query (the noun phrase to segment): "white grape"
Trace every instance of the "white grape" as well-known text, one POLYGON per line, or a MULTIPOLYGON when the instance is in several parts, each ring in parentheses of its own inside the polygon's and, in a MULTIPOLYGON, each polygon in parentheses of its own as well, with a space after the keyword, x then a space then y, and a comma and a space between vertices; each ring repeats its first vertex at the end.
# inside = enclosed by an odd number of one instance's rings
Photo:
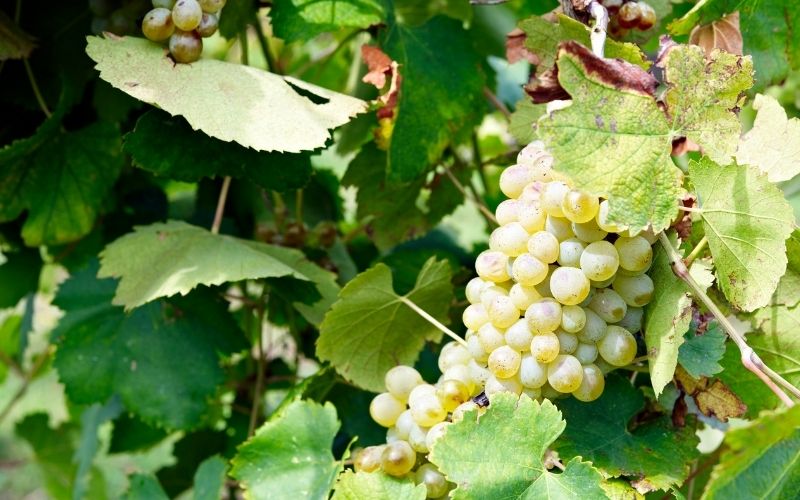
POLYGON ((518 213, 521 203, 515 199, 508 199, 501 202, 497 207, 495 212, 495 216, 498 222, 501 226, 518 221, 518 213))
POLYGON ((400 440, 387 445, 383 450, 381 460, 381 467, 384 472, 393 476, 401 476, 411 471, 416 461, 416 453, 408 442, 400 440))
POLYGON ((563 215, 572 222, 579 223, 584 223, 590 221, 596 216, 599 208, 599 201, 597 197, 582 191, 573 189, 566 193, 562 201, 561 207, 563 215))
POLYGON ((584 223, 573 223, 571 226, 573 231, 577 238, 587 243, 603 240, 607 236, 607 232, 599 228, 595 219, 589 221, 584 223))
POLYGON ((613 284, 614 281, 618 275, 619 274, 616 274, 605 280, 600 281, 590 280, 591 282, 591 286, 596 289, 605 288, 613 284))
POLYGON ((620 295, 612 289, 606 288, 596 290, 589 307, 593 311, 608 323, 615 323, 622 320, 627 311, 627 305, 620 295))
POLYGON ((490 372, 498 378, 504 379, 512 377, 518 372, 521 359, 520 353, 509 346, 505 345, 494 350, 489 356, 488 361, 488 365, 490 372))
POLYGON ((499 251, 509 256, 516 257, 526 252, 528 240, 530 236, 523 226, 518 222, 513 222, 506 225, 500 226, 493 231, 490 237, 490 249, 499 251))
POLYGON ((546 221, 546 215, 537 201, 530 200, 518 201, 517 210, 517 222, 529 233, 534 233, 544 229, 546 221))
MULTIPOLYGON (((439 370, 443 373, 451 367, 457 365, 465 365, 472 357, 469 351, 461 344, 453 341, 446 344, 441 349, 438 359, 438 364, 439 370)), ((422 382, 421 378, 417 385, 422 382)))
POLYGON ((534 302, 542 298, 541 296, 534 287, 526 287, 517 283, 510 288, 509 297, 515 305, 520 311, 524 311, 534 302))
POLYGON ((553 389, 563 393, 570 393, 579 388, 583 378, 583 368, 578 359, 573 356, 566 354, 560 354, 548 366, 548 382, 553 389))
POLYGON ((485 386, 484 391, 487 396, 503 392, 510 392, 519 395, 522 391, 522 386, 518 379, 514 377, 504 379, 500 379, 493 375, 491 375, 487 381, 485 386))
POLYGON ((573 354, 576 350, 579 344, 579 342, 576 335, 571 333, 566 332, 562 330, 555 331, 559 341, 559 350, 560 354, 573 354))
POLYGON ((598 355, 598 350, 596 344, 592 343, 579 343, 573 355, 582 363, 580 364, 586 365, 594 362, 598 355))
POLYGON ((390 427, 392 428, 387 429, 385 440, 387 444, 403 439, 398 436, 398 432, 396 428, 394 427, 390 427))
POLYGON ((481 409, 474 401, 470 400, 461 405, 455 409, 452 413, 452 422, 454 423, 458 422, 463 419, 465 413, 471 411, 477 410, 480 413, 481 409))
POLYGON ((606 241, 598 241, 590 244, 585 248, 580 258, 580 268, 589 279, 597 281, 605 280, 613 277, 617 270, 619 265, 619 257, 615 248, 612 244, 606 241))
POLYGON ((608 221, 609 206, 609 200, 604 200, 600 203, 597 215, 595 219, 599 228, 610 233, 621 233, 627 230, 627 227, 623 225, 618 225, 608 221))
POLYGON ((498 296, 490 303, 487 312, 491 323, 498 328, 507 328, 516 322, 520 317, 520 312, 509 296, 498 296))
POLYGON ((409 366, 399 365, 388 370, 384 378, 386 388, 389 393, 397 399, 401 401, 407 401, 410 392, 418 385, 423 384, 423 379, 417 370, 409 366))
POLYGON ((607 325, 605 321, 593 311, 590 309, 584 309, 585 319, 585 326, 577 334, 578 339, 582 342, 591 343, 599 341, 606 334, 607 325))
POLYGON ((392 427, 400 415, 406 408, 404 402, 397 399, 391 394, 387 392, 379 394, 371 401, 369 409, 370 415, 375 422, 384 427, 392 427))
POLYGON ((455 380, 460 382, 465 385, 470 393, 475 389, 469 369, 466 364, 462 365, 455 365, 448 368, 442 375, 442 380, 455 380))
POLYGON ((524 188, 522 192, 518 198, 519 201, 524 202, 534 202, 540 204, 541 199, 541 195, 545 187, 546 183, 535 181, 529 184, 524 188))
POLYGON ((523 148, 517 155, 517 163, 532 166, 537 166, 551 168, 553 161, 552 157, 545 149, 543 142, 538 140, 530 143, 523 148))
MULTIPOLYGON (((529 350, 533 335, 526 319, 522 318, 509 327, 505 332, 505 340, 507 345, 517 351, 523 352, 529 350)), ((563 311, 562 313, 562 322, 563 320, 563 311)))
POLYGON ((570 190, 569 186, 565 183, 560 181, 554 181, 546 184, 541 198, 543 210, 549 215, 559 217, 565 217, 561 206, 566 195, 570 190))
POLYGON ((431 397, 435 397, 436 393, 436 389, 435 386, 425 383, 423 383, 414 388, 410 393, 408 399, 408 403, 409 407, 414 401, 416 401, 431 397))
POLYGON ((532 356, 541 363, 549 363, 554 360, 559 353, 560 349, 559 341, 557 335, 551 332, 549 333, 535 335, 531 342, 530 351, 532 356))
MULTIPOLYGON (((426 444, 428 449, 431 450, 435 444, 438 439, 442 437, 447 428, 451 423, 446 421, 444 421, 437 424, 430 428, 427 434, 426 439, 426 444)), ((463 403, 456 408, 462 407, 464 403, 463 403)))
POLYGON ((416 424, 409 409, 404 410, 396 420, 395 427, 397 436, 399 439, 408 440, 409 434, 411 430, 416 424))
POLYGON ((524 253, 515 259, 512 265, 511 274, 513 279, 520 285, 528 287, 532 287, 541 283, 547 276, 548 272, 548 268, 547 264, 543 262, 536 257, 528 253, 524 253))
MULTIPOLYGON (((476 387, 483 387, 488 379, 491 375, 491 373, 485 365, 480 364, 475 360, 473 360, 468 363, 467 367, 470 375, 471 380, 476 387)), ((488 356, 486 358, 488 361, 488 356)))
POLYGON ((415 424, 409 433, 408 442, 414 450, 419 453, 428 453, 429 451, 427 444, 427 435, 430 429, 415 424))
POLYGON ((505 345, 505 338, 503 332, 490 324, 486 324, 478 330, 477 335, 479 341, 484 351, 490 353, 500 346, 505 345))
POLYGON ((641 307, 649 303, 653 297, 654 289, 654 284, 651 278, 645 274, 631 277, 625 276, 618 276, 613 285, 613 290, 617 292, 627 305, 633 307, 641 307))
POLYGON ((386 446, 384 445, 380 445, 378 446, 369 446, 355 453, 353 464, 356 471, 371 472, 376 471, 381 465, 382 454, 386 446))
POLYGON ((542 298, 552 298, 552 293, 550 287, 550 280, 552 273, 559 267, 556 265, 550 265, 548 268, 548 274, 546 278, 538 285, 534 286, 535 290, 539 293, 542 298))
POLYGON ((583 329, 586 323, 586 315, 583 308, 577 305, 567 305, 562 307, 562 315, 561 328, 570 333, 576 333, 583 329))
POLYGON ((548 216, 545 223, 545 230, 556 236, 559 241, 562 241, 574 237, 575 235, 572 230, 571 224, 567 219, 553 216, 548 216))
POLYGON ((462 319, 465 326, 469 329, 475 331, 479 329, 485 324, 489 323, 489 317, 484 307, 480 304, 472 304, 463 310, 462 319))
POLYGON ((600 356, 607 362, 614 366, 625 366, 631 363, 636 356, 637 346, 634 336, 624 328, 614 325, 609 325, 605 336, 597 344, 600 356))
POLYGON ((640 236, 636 236, 631 238, 621 237, 616 240, 614 244, 619 256, 620 267, 626 271, 637 272, 641 272, 649 268, 652 262, 653 253, 651 245, 646 239, 640 236))
POLYGON ((517 198, 522 192, 525 186, 534 181, 532 167, 517 164, 504 169, 500 176, 499 182, 499 186, 502 192, 509 198, 517 198))
POLYGON ((550 264, 554 262, 558 259, 560 250, 559 241, 554 235, 546 231, 540 231, 533 234, 528 241, 527 246, 528 252, 535 257, 546 264, 550 264))
POLYGON ((488 309, 490 305, 495 298, 499 296, 508 296, 508 291, 503 287, 499 286, 495 284, 490 284, 481 291, 480 296, 480 303, 488 313, 488 309))
POLYGON ((591 287, 588 279, 581 269, 573 267, 560 267, 554 270, 550 278, 550 289, 551 293, 556 300, 562 304, 567 305, 577 305, 587 298, 591 287))
POLYGON ((466 340, 468 349, 473 359, 484 362, 488 359, 488 354, 484 350, 480 341, 477 334, 474 334, 466 340))
POLYGON ((475 264, 476 271, 481 278, 496 283, 504 282, 510 278, 508 271, 508 256, 502 252, 489 250, 485 251, 478 255, 475 264))
POLYGON ((636 307, 628 307, 625 315, 622 320, 616 323, 617 325, 622 327, 631 332, 639 332, 642 328, 642 323, 644 311, 642 308, 636 307))
POLYGON ((443 407, 441 403, 435 394, 423 398, 419 398, 413 401, 409 401, 409 407, 416 423, 422 427, 429 427, 444 420, 447 415, 447 411, 443 407))
POLYGON ((559 255, 557 261, 560 266, 580 267, 580 258, 586 246, 586 243, 577 238, 570 238, 559 243, 559 255))
POLYGON ((189 32, 195 29, 199 26, 202 19, 203 10, 197 0, 178 0, 172 10, 172 20, 175 26, 180 30, 189 32))
POLYGON ((465 293, 468 301, 472 304, 480 303, 480 299, 481 293, 484 289, 492 284, 487 282, 478 277, 474 277, 467 284, 465 289, 465 293))
POLYGON ((604 389, 605 382, 603 373, 600 368, 593 364, 589 364, 583 367, 583 376, 580 386, 572 392, 573 396, 580 401, 587 402, 593 401, 600 397, 604 389))
POLYGON ((539 388, 547 382, 547 365, 538 361, 538 360, 531 355, 526 355, 522 357, 519 370, 519 378, 522 385, 527 388, 539 388))
POLYGON ((536 334, 551 332, 558 328, 561 322, 561 305, 555 300, 551 298, 543 298, 533 303, 525 312, 525 317, 528 321, 532 332, 536 334))
POLYGON ((447 379, 440 383, 437 389, 437 396, 445 410, 449 412, 453 411, 458 406, 469 399, 471 392, 466 384, 458 380, 447 379))

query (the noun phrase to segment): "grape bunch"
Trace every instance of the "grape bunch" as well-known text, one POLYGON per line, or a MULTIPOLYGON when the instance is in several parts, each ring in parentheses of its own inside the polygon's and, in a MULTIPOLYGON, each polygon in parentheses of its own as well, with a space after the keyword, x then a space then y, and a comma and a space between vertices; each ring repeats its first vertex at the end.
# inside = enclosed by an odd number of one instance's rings
POLYGON ((608 31, 615 37, 621 37, 626 35, 628 30, 635 29, 642 31, 650 30, 655 25, 657 18, 656 13, 652 6, 642 1, 610 0, 601 0, 600 2, 608 11, 610 19, 608 31))
POLYGON ((524 394, 537 400, 572 396, 585 403, 599 398, 604 389, 606 372, 630 364, 637 355, 636 335, 641 329, 644 307, 651 299, 655 288, 647 273, 652 263, 655 235, 647 232, 635 235, 608 220, 608 201, 571 187, 568 179, 562 178, 552 169, 553 159, 538 140, 522 149, 515 165, 504 170, 500 178, 500 190, 509 198, 498 205, 495 215, 500 226, 491 233, 488 249, 476 257, 476 276, 465 286, 469 304, 462 317, 467 330, 464 343, 451 342, 443 346, 437 362, 442 375, 435 385, 425 383, 414 368, 399 365, 386 373, 385 384, 387 391, 373 398, 369 414, 379 424, 388 428, 386 445, 366 448, 355 456, 355 469, 370 471, 380 469, 396 477, 414 472, 417 481, 426 483, 430 499, 445 494, 449 485, 433 464, 426 463, 424 456, 450 423, 458 421, 466 410, 479 408, 472 398, 483 393, 488 396, 501 392, 524 394))
POLYGON ((142 31, 146 38, 155 42, 168 42, 169 51, 174 60, 179 63, 189 63, 197 61, 200 57, 203 49, 202 38, 208 37, 217 32, 220 13, 227 0, 152 0, 153 9, 146 14, 142 23, 142 31))

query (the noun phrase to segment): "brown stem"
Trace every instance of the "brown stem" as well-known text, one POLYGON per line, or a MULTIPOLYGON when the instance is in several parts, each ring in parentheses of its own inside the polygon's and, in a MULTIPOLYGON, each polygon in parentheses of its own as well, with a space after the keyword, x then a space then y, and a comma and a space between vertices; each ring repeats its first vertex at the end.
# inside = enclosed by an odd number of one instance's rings
POLYGON ((227 176, 223 179, 223 183, 220 192, 216 209, 214 218, 211 229, 211 233, 218 234, 221 224, 227 197, 231 181, 231 176, 227 176))
POLYGON ((501 112, 504 116, 507 121, 510 121, 511 117, 511 112, 505 105, 488 87, 484 86, 482 90, 485 96, 497 110, 501 112))

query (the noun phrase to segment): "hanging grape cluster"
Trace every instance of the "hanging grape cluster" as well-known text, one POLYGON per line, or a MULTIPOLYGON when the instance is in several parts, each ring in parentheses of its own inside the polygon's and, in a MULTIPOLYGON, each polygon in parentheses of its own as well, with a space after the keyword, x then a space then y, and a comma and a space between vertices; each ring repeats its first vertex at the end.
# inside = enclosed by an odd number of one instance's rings
POLYGON ((370 471, 380 469, 394 476, 407 475, 416 467, 415 478, 428 487, 428 498, 437 498, 448 491, 449 485, 435 466, 426 462, 424 457, 446 426, 459 420, 465 411, 479 407, 471 398, 484 392, 488 396, 500 392, 523 393, 535 399, 571 396, 585 403, 599 398, 605 387, 604 373, 632 362, 637 355, 637 334, 641 329, 643 307, 651 300, 655 285, 646 273, 652 264, 654 235, 650 233, 635 234, 608 221, 608 201, 574 188, 552 168, 553 159, 538 140, 521 150, 516 164, 504 170, 500 178, 500 190, 509 198, 498 205, 495 215, 500 226, 490 235, 489 249, 478 256, 474 265, 478 276, 467 283, 466 296, 470 304, 462 315, 467 330, 464 343, 451 342, 443 346, 437 362, 442 375, 435 385, 425 383, 415 368, 400 365, 387 372, 385 379, 386 392, 374 397, 369 414, 379 424, 388 428, 386 445, 365 448, 355 456, 355 469, 370 471))
POLYGON ((219 16, 227 0, 153 0, 152 4, 154 8, 146 14, 142 23, 142 32, 149 40, 160 43, 168 41, 169 52, 175 61, 181 63, 189 63, 197 61, 201 56, 203 48, 202 39, 213 35, 218 30, 219 16))
POLYGON ((611 35, 617 37, 622 37, 626 35, 630 29, 644 31, 651 29, 655 25, 657 18, 655 10, 648 3, 641 1, 611 0, 600 0, 600 3, 608 10, 610 21, 608 29, 611 35))

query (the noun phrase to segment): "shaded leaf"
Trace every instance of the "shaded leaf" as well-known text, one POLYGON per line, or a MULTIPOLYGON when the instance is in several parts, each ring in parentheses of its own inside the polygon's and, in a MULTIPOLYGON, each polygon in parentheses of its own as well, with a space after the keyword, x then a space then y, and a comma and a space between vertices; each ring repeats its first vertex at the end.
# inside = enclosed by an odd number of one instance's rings
POLYGON ((33 460, 42 471, 43 485, 51 497, 61 500, 71 498, 72 487, 77 467, 71 460, 74 452, 72 441, 76 432, 75 426, 67 423, 54 430, 49 425, 49 417, 42 413, 35 413, 27 416, 22 420, 16 423, 14 430, 16 436, 28 442, 33 450, 33 460))
POLYGON ((787 119, 786 111, 772 96, 757 94, 752 107, 758 111, 753 128, 744 136, 739 144, 736 156, 737 163, 752 165, 768 175, 768 179, 772 182, 786 181, 800 173, 800 164, 797 160, 800 155, 800 119, 796 118, 787 119))
POLYGON ((690 331, 684 336, 685 341, 679 348, 678 361, 688 374, 697 379, 701 377, 709 377, 723 370, 719 362, 724 355, 726 348, 725 343, 727 336, 722 330, 717 323, 713 323, 706 331, 700 334, 690 331))
POLYGON ((275 0, 270 11, 270 16, 275 35, 289 42, 306 41, 324 32, 333 32, 346 28, 366 28, 373 25, 379 24, 385 20, 386 15, 384 3, 379 0, 275 0))
POLYGON ((72 498, 86 498, 90 483, 93 462, 101 444, 99 434, 100 426, 120 415, 123 409, 119 398, 113 397, 104 405, 95 403, 84 410, 80 417, 81 425, 81 431, 78 446, 72 461, 78 464, 72 492, 72 498))
POLYGON ((377 500, 425 500, 427 491, 424 484, 415 485, 412 480, 393 477, 379 471, 371 473, 361 472, 356 473, 350 470, 345 470, 338 478, 334 491, 333 500, 360 500, 364 499, 377 500))
POLYGON ((255 22, 257 12, 255 3, 251 0, 226 0, 224 10, 222 14, 219 18, 219 33, 224 37, 228 39, 232 39, 242 32, 249 23, 255 22))
POLYGON ((470 22, 472 18, 472 7, 469 0, 441 0, 434 2, 427 0, 395 0, 393 4, 395 12, 402 23, 407 25, 416 26, 423 24, 432 17, 440 14, 460 20, 466 23, 470 22))
POLYGON ((4 61, 8 59, 18 59, 27 58, 36 45, 33 38, 23 30, 11 19, 4 12, 0 11, 0 61, 4 61))
POLYGON ((169 498, 156 477, 150 474, 146 474, 136 473, 131 476, 129 488, 124 497, 125 500, 168 500, 169 498))
POLYGON ((9 252, 5 254, 5 261, 0 266, 0 287, 0 308, 14 307, 26 295, 38 289, 40 272, 43 264, 38 249, 21 249, 17 252, 9 252))
POLYGON ((223 497, 223 489, 225 485, 227 462, 217 454, 203 461, 197 470, 194 476, 193 495, 194 500, 217 500, 223 497))
POLYGON ((682 391, 693 398, 700 412, 709 417, 714 417, 726 423, 729 418, 737 418, 742 416, 747 412, 747 407, 738 396, 734 393, 722 382, 718 379, 711 380, 703 377, 698 380, 693 378, 684 369, 680 368, 675 373, 677 383, 682 391))

